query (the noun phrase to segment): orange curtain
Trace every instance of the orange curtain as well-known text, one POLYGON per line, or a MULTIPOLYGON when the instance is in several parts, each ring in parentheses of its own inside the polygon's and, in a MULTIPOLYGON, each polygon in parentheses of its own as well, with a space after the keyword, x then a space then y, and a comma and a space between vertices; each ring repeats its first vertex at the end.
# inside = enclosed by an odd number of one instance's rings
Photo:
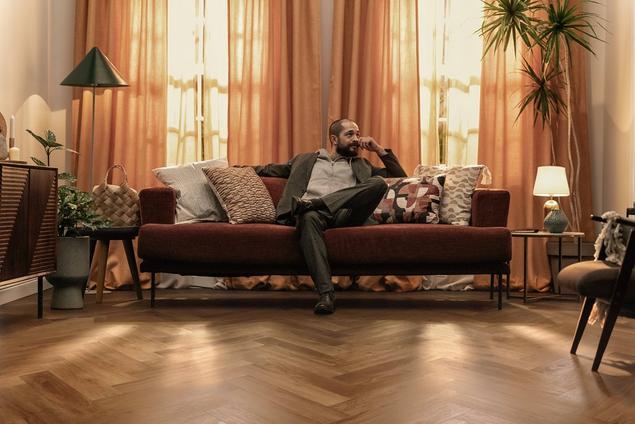
MULTIPOLYGON (((492 187, 508 189, 511 194, 508 228, 542 228, 544 216, 543 207, 546 198, 532 196, 533 187, 538 165, 558 165, 570 168, 567 158, 566 115, 562 114, 552 128, 543 128, 540 121, 534 126, 531 106, 515 122, 518 112, 518 105, 526 93, 529 82, 518 70, 521 65, 520 58, 515 58, 511 47, 507 52, 491 52, 482 60, 481 101, 478 156, 479 162, 488 166, 492 172, 492 187), (554 159, 551 146, 552 133, 555 153, 554 159)), ((581 181, 586 182, 575 188, 570 177, 569 184, 581 201, 582 229, 589 239, 593 237, 593 228, 588 217, 591 212, 590 169, 587 134, 585 54, 577 48, 573 52, 574 62, 572 80, 573 97, 575 104, 572 109, 578 145, 580 149, 581 181)), ((550 275, 547 259, 545 238, 528 241, 528 287, 541 291, 548 290, 550 275)), ((523 243, 521 239, 513 239, 512 282, 516 285, 522 284, 523 272, 523 243)), ((571 221, 572 215, 570 205, 572 197, 559 199, 571 221)))
MULTIPOLYGON (((420 153, 420 130, 417 26, 417 2, 409 0, 342 0, 334 2, 333 21, 332 66, 329 90, 328 122, 343 117, 353 119, 359 124, 362 134, 372 136, 384 147, 393 149, 404 169, 410 174, 419 163, 420 153)), ((370 160, 378 161, 371 155, 370 160)))
POLYGON ((95 127, 94 162, 89 164, 88 149, 90 143, 92 96, 90 90, 74 89, 72 121, 74 146, 80 153, 76 169, 80 186, 85 188, 91 171, 95 184, 102 179, 107 168, 114 163, 121 163, 127 168, 129 181, 132 187, 139 188, 157 185, 151 169, 165 164, 167 54, 167 29, 166 0, 139 0, 135 1, 113 0, 77 0, 76 7, 75 48, 75 63, 79 62, 92 47, 98 46, 120 71, 130 86, 124 88, 97 90, 95 127))
POLYGON ((291 0, 232 0, 229 4, 229 105, 228 128, 228 158, 231 164, 260 164, 272 162, 286 162, 296 154, 317 150, 321 145, 322 137, 321 130, 320 37, 320 0, 295 1, 291 0))
MULTIPOLYGON (((165 164, 166 123, 167 51, 167 0, 77 0, 75 22, 75 63, 79 62, 92 47, 98 46, 120 71, 130 86, 116 89, 97 90, 95 120, 94 162, 90 164, 88 155, 91 132, 92 95, 90 90, 75 89, 72 106, 73 147, 81 153, 73 168, 81 188, 88 189, 89 172, 95 184, 100 182, 109 166, 116 163, 126 166, 130 186, 139 189, 157 184, 151 170, 165 164)), ((121 242, 112 242, 105 285, 112 287, 129 284, 131 280, 121 242)))

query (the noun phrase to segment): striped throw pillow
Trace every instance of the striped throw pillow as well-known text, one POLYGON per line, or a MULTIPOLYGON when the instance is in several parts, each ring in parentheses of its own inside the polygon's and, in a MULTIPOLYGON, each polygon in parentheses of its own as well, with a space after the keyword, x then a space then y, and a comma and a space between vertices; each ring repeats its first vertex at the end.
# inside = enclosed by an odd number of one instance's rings
POLYGON ((204 174, 226 213, 231 224, 254 223, 274 223, 276 216, 274 205, 268 190, 253 168, 249 167, 232 167, 228 168, 203 168, 204 174))

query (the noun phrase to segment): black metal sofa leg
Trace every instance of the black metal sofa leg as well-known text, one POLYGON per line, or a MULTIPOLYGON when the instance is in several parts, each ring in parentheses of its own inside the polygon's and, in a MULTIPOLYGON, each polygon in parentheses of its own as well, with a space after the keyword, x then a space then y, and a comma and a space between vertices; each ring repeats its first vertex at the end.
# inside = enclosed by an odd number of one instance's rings
POLYGON ((490 300, 493 300, 494 296, 494 274, 490 274, 490 300))
POLYGON ((155 298, 156 290, 155 285, 156 281, 155 280, 155 275, 156 275, 153 271, 151 274, 151 307, 154 307, 155 305, 155 298))
POLYGON ((570 352, 572 354, 576 354, 578 346, 580 342, 587 324, 592 309, 595 302, 595 298, 586 297, 582 306, 580 313, 578 322, 573 341, 570 352))
POLYGON ((506 298, 509 299, 510 299, 510 273, 506 274, 506 298))
POLYGON ((502 295, 503 289, 502 291, 503 283, 502 274, 499 273, 498 276, 498 310, 501 310, 502 308, 502 295))

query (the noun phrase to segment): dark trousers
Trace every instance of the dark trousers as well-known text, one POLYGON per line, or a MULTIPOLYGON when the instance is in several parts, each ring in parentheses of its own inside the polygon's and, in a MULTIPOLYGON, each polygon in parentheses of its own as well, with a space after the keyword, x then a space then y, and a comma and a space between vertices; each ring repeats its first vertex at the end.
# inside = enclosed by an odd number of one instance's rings
POLYGON ((372 213, 385 193, 387 188, 383 179, 379 177, 371 177, 365 182, 352 187, 340 190, 322 197, 327 209, 307 212, 297 217, 297 229, 299 237, 299 243, 307 266, 316 288, 320 294, 333 290, 331 279, 331 269, 328 260, 328 255, 324 239, 324 231, 329 228, 363 225, 372 213))

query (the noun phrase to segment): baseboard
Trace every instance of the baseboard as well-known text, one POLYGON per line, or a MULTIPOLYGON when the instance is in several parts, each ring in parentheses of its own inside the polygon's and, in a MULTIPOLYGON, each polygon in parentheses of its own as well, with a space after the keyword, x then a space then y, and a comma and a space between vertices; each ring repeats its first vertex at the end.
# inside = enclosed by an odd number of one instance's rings
MULTIPOLYGON (((0 305, 2 305, 37 293, 37 277, 16 282, 10 285, 0 288, 0 305)), ((45 279, 44 284, 44 291, 52 287, 45 279)))

